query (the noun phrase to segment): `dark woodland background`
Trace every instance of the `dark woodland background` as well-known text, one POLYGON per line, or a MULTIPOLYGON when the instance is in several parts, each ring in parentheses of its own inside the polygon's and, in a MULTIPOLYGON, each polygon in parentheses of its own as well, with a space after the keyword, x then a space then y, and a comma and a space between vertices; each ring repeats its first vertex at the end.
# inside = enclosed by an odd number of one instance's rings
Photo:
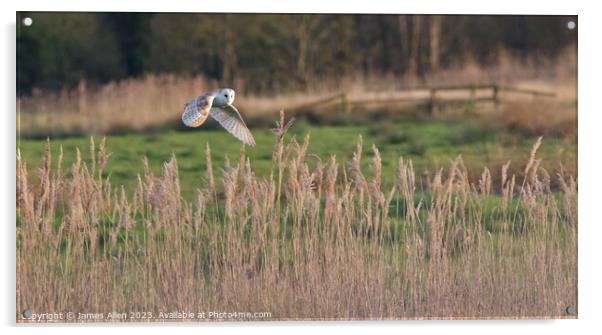
POLYGON ((164 73, 200 75, 226 83, 244 79, 246 89, 258 94, 275 89, 280 91, 304 89, 313 80, 342 78, 351 74, 389 74, 397 76, 414 76, 418 80, 431 72, 455 66, 460 67, 466 62, 475 62, 484 66, 492 65, 499 61, 501 53, 523 60, 554 60, 566 46, 576 44, 577 34, 565 28, 569 19, 577 21, 575 17, 545 16, 448 16, 426 15, 296 15, 274 14, 210 14, 110 13, 32 13, 20 12, 17 18, 18 95, 29 94, 33 89, 58 90, 75 86, 82 80, 93 86, 125 78, 164 73), (21 23, 23 17, 32 17, 33 25, 25 28, 21 23))

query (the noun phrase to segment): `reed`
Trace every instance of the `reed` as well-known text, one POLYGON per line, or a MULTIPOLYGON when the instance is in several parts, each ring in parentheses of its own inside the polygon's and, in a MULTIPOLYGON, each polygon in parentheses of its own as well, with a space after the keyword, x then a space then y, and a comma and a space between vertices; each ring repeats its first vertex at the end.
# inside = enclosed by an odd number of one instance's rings
POLYGON ((503 167, 499 194, 492 191, 490 171, 485 168, 478 183, 469 182, 468 171, 459 157, 447 168, 431 175, 427 184, 417 179, 411 161, 399 157, 398 182, 386 189, 381 182, 381 161, 378 149, 373 146, 371 172, 360 169, 363 145, 361 136, 351 163, 341 165, 334 156, 327 159, 307 159, 308 136, 301 145, 285 135, 293 121, 286 122, 283 114, 277 126, 272 176, 258 179, 243 150, 237 162, 227 162, 223 169, 221 186, 214 179, 209 145, 207 149, 207 181, 198 185, 197 198, 189 202, 182 198, 176 157, 165 163, 159 176, 152 173, 145 160, 134 191, 112 184, 109 175, 102 172, 108 158, 103 139, 98 150, 91 139, 89 159, 78 158, 68 171, 62 165, 62 157, 53 160, 49 145, 35 183, 19 153, 17 159, 17 311, 93 313, 123 312, 128 313, 145 312, 149 318, 132 318, 128 321, 171 321, 159 317, 161 312, 187 311, 268 312, 269 320, 464 318, 542 318, 577 317, 566 313, 567 306, 577 306, 577 181, 561 172, 555 177, 562 186, 558 192, 550 191, 551 176, 536 163, 538 140, 533 147, 522 186, 515 183, 515 175, 508 175, 509 163, 503 167))

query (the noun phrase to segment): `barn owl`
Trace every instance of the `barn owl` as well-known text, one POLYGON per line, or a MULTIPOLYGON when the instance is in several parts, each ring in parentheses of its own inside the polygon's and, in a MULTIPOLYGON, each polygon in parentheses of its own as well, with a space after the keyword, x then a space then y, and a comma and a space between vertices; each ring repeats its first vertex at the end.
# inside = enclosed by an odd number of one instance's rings
POLYGON ((182 115, 182 120, 185 125, 189 127, 200 127, 210 115, 224 128, 231 134, 244 143, 248 145, 255 146, 255 141, 238 110, 232 104, 235 97, 235 91, 229 88, 225 88, 216 90, 200 96, 185 104, 184 112, 182 115))

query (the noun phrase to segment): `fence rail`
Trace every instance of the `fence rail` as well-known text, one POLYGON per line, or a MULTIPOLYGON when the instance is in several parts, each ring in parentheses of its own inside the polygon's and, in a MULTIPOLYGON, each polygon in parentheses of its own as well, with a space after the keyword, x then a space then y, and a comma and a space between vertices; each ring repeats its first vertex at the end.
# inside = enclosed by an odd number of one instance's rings
POLYGON ((492 102, 496 107, 501 101, 500 93, 507 92, 516 94, 529 95, 533 97, 545 97, 552 98, 556 96, 555 92, 550 92, 537 90, 520 88, 508 85, 490 84, 469 84, 467 85, 421 85, 405 87, 396 90, 399 92, 422 91, 428 92, 428 97, 410 97, 358 99, 349 99, 347 93, 343 92, 332 95, 318 100, 288 108, 288 110, 294 111, 298 111, 316 108, 323 108, 330 105, 339 105, 341 110, 345 112, 349 111, 351 106, 359 106, 371 104, 393 104, 404 103, 425 104, 429 106, 432 114, 443 104, 458 103, 466 102, 467 103, 492 102), (440 92, 465 91, 469 94, 467 98, 449 97, 441 96, 440 92), (481 96, 477 97, 475 92, 484 90, 488 91, 489 95, 481 96))

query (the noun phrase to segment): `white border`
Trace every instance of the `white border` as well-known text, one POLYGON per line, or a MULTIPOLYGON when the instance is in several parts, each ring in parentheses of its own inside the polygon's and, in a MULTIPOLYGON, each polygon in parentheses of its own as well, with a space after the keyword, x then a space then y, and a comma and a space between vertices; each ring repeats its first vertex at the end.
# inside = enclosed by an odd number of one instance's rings
MULTIPOLYGON (((1 149, 2 164, 0 164, 3 188, 1 206, 4 214, 1 251, 3 256, 1 281, 2 301, 0 312, 3 327, 10 327, 9 331, 64 333, 92 332, 104 335, 107 330, 99 327, 65 327, 51 326, 40 329, 29 326, 15 328, 14 270, 15 166, 15 54, 15 10, 78 11, 256 12, 296 13, 301 12, 380 13, 496 14, 549 14, 578 15, 579 45, 579 198, 579 320, 537 321, 414 321, 392 322, 296 322, 216 324, 203 324, 196 326, 167 324, 144 328, 144 332, 165 333, 164 327, 173 326, 177 332, 196 333, 208 331, 212 333, 279 334, 283 332, 301 334, 318 330, 343 333, 364 333, 369 332, 437 334, 445 333, 476 334, 507 334, 522 331, 567 334, 586 332, 589 328, 600 329, 597 319, 601 310, 600 249, 602 234, 599 221, 602 197, 601 131, 602 103, 600 99, 602 74, 600 70, 602 55, 600 46, 601 14, 593 1, 540 1, 508 0, 495 2, 458 0, 410 1, 402 4, 384 0, 346 1, 309 0, 285 2, 232 0, 226 1, 184 1, 130 2, 111 0, 91 0, 79 2, 59 0, 47 1, 20 0, 16 5, 13 1, 2 2, 2 20, 2 77, 0 93, 2 98, 1 149)), ((130 324, 124 331, 140 331, 141 326, 129 330, 130 324)), ((112 325, 110 332, 124 330, 112 325)))
POLYGON ((578 10, 577 1, 563 1, 553 0, 542 2, 531 1, 511 0, 491 2, 434 0, 420 1, 408 1, 401 3, 383 0, 315 0, 293 1, 246 1, 242 0, 218 1, 196 1, 192 0, 141 2, 135 1, 126 2, 117 0, 73 2, 69 1, 33 1, 29 0, 19 2, 18 10, 57 11, 61 10, 76 11, 143 11, 166 12, 266 12, 289 13, 390 13, 471 14, 535 14, 558 15, 575 15, 578 10))

